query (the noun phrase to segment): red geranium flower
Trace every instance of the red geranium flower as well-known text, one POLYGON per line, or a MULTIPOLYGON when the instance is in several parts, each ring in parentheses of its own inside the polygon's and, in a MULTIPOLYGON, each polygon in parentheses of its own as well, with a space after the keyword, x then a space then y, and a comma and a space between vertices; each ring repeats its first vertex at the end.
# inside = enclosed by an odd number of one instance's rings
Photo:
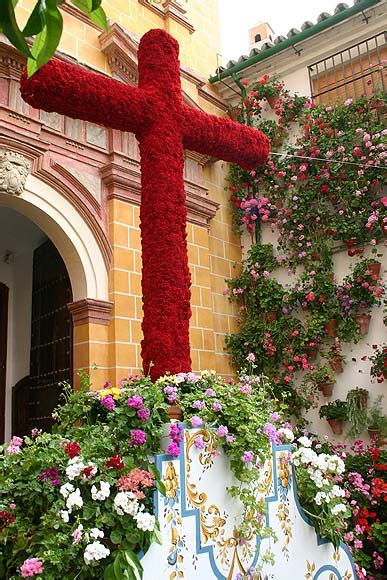
POLYGON ((68 443, 64 448, 65 453, 71 458, 73 458, 79 455, 80 451, 80 447, 78 443, 76 442, 72 443, 68 443))
POLYGON ((116 454, 111 457, 105 464, 107 468, 122 469, 125 467, 121 454, 116 454))

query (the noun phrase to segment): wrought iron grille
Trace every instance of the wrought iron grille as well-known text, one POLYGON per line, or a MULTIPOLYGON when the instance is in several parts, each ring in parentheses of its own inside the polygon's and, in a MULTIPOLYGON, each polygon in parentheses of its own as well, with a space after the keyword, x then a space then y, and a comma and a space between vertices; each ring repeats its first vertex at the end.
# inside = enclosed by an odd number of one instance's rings
POLYGON ((327 58, 314 63, 308 67, 311 94, 317 103, 324 102, 343 101, 348 98, 356 98, 362 95, 372 95, 377 90, 385 90, 386 80, 387 49, 386 40, 387 33, 383 32, 368 39, 360 42, 327 58))

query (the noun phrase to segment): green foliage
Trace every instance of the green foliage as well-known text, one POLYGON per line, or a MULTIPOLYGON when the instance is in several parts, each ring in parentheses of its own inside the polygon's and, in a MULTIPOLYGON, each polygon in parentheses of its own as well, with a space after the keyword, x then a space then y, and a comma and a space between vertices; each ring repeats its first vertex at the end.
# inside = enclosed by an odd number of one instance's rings
MULTIPOLYGON (((27 70, 29 77, 50 60, 55 53, 61 39, 63 28, 63 20, 59 8, 64 0, 37 0, 33 9, 23 30, 20 30, 15 14, 15 10, 18 0, 2 0, 0 4, 0 29, 12 44, 23 54, 28 57, 27 70), (26 41, 33 37, 32 49, 30 49, 26 41)), ((107 32, 108 26, 106 16, 101 6, 101 0, 68 0, 87 15, 90 20, 107 32)))
POLYGON ((348 406, 346 401, 342 401, 338 399, 325 404, 319 408, 319 414, 320 418, 332 419, 345 420, 348 418, 348 406))
POLYGON ((19 578, 16 571, 26 558, 39 557, 43 562, 44 578, 65 580, 101 578, 118 579, 140 579, 142 570, 136 554, 140 551, 146 552, 153 541, 159 541, 158 525, 155 521, 153 530, 145 531, 137 525, 137 520, 127 511, 117 511, 115 502, 121 485, 119 481, 122 476, 132 477, 138 468, 149 474, 150 486, 128 488, 142 492, 138 496, 139 507, 149 514, 153 514, 153 493, 156 488, 162 490, 158 472, 149 462, 149 457, 160 450, 159 446, 163 424, 167 418, 163 394, 147 377, 125 381, 122 389, 106 388, 100 392, 88 392, 87 378, 83 377, 81 390, 73 392, 67 385, 64 395, 64 403, 56 410, 57 422, 55 433, 33 433, 31 437, 25 437, 15 451, 4 445, 0 450, 0 509, 15 516, 15 521, 2 529, 0 537, 0 566, 4 578, 19 578), (94 542, 92 529, 99 529, 101 536, 98 541, 107 552, 101 559, 88 562, 84 559, 88 545, 94 542), (148 420, 141 420, 135 408, 127 405, 128 397, 141 396, 141 408, 151 410, 148 420), (144 433, 145 441, 140 445, 131 445, 131 432, 136 429, 144 433), (79 493, 81 504, 69 504, 71 491, 79 493), (105 495, 100 498, 93 497, 93 491, 99 491, 101 484, 105 484, 105 495), (76 543, 74 533, 78 528, 82 537, 76 543), (72 484, 72 489, 66 494, 63 484, 72 484), (104 403, 105 397, 114 408, 108 409, 104 403))
POLYGON ((348 418, 351 424, 350 434, 357 437, 367 426, 367 419, 368 415, 367 410, 367 401, 369 394, 366 389, 358 388, 349 390, 346 397, 348 418))

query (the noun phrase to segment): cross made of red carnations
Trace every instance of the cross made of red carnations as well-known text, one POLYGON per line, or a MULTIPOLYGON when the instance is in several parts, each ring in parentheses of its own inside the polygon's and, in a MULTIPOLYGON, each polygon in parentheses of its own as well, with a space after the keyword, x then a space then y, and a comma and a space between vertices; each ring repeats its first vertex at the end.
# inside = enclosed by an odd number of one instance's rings
POLYGON ((164 30, 154 29, 146 33, 141 40, 138 52, 138 89, 113 79, 86 71, 77 66, 53 60, 28 79, 24 75, 21 85, 22 98, 34 107, 99 124, 111 128, 135 133, 140 145, 141 171, 141 205, 140 212, 142 247, 143 336, 142 353, 144 371, 154 379, 166 373, 189 372, 191 368, 189 336, 190 302, 190 277, 187 254, 183 148, 238 164, 247 169, 255 167, 266 160, 269 152, 269 142, 266 136, 254 129, 234 122, 198 111, 185 105, 182 99, 177 41, 164 30))

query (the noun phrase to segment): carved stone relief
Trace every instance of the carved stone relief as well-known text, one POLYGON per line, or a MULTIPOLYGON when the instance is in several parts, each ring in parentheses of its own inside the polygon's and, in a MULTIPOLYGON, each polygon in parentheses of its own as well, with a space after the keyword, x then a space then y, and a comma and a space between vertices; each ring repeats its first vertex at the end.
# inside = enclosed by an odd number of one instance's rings
POLYGON ((28 160, 22 155, 13 151, 5 151, 0 154, 0 192, 7 193, 13 195, 19 195, 23 193, 25 184, 27 177, 30 172, 30 165, 28 160))

